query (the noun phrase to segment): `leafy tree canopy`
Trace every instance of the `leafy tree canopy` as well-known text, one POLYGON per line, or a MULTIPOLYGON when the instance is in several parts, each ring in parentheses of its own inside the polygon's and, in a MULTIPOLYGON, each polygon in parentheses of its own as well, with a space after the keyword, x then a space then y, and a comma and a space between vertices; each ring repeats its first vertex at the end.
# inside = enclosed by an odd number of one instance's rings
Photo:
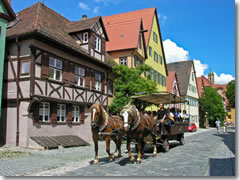
POLYGON ((230 106, 234 108, 235 108, 235 80, 232 80, 232 81, 228 83, 227 88, 226 96, 227 96, 229 103, 230 106))
POLYGON ((208 116, 210 124, 214 124, 215 120, 218 119, 221 121, 223 121, 226 114, 222 100, 221 96, 217 93, 217 90, 212 88, 213 87, 205 87, 204 90, 202 97, 200 99, 200 113, 202 114, 206 114, 204 113, 208 112, 208 116))
MULTIPOLYGON (((151 67, 146 65, 140 65, 136 68, 129 68, 123 65, 113 66, 113 71, 116 75, 117 77, 114 81, 114 98, 111 104, 110 105, 110 111, 114 114, 115 114, 119 113, 123 106, 127 105, 130 101, 130 97, 140 92, 155 92, 157 89, 157 84, 153 81, 151 80, 151 76, 149 72, 147 76, 148 77, 143 77, 142 75, 147 72, 151 71, 151 67)), ((144 108, 148 105, 147 103, 141 104, 134 101, 132 103, 136 105, 139 109, 144 108)))

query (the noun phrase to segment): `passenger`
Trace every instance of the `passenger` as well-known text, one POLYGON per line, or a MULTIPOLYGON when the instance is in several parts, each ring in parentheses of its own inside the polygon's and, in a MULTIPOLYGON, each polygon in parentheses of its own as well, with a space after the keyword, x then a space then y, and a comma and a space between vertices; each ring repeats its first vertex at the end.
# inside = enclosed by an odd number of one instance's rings
POLYGON ((186 110, 183 110, 183 116, 182 114, 183 119, 183 122, 189 120, 189 116, 186 114, 186 110))
POLYGON ((179 117, 179 121, 181 121, 182 123, 183 119, 183 115, 180 108, 179 110, 178 108, 179 117))
POLYGON ((174 108, 170 109, 170 113, 168 109, 169 122, 168 120, 169 126, 173 125, 174 121, 175 123, 174 114, 174 108))
POLYGON ((156 125, 157 123, 156 127, 158 131, 160 127, 160 133, 163 129, 163 127, 166 122, 167 124, 167 117, 166 119, 167 115, 167 110, 165 108, 163 104, 160 104, 159 106, 160 108, 157 113, 157 116, 156 125))

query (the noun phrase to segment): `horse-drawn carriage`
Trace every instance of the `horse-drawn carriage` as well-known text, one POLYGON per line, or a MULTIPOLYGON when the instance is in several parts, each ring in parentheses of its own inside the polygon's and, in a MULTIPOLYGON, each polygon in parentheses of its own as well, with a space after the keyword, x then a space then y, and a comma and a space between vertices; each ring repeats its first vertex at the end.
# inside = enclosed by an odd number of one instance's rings
MULTIPOLYGON (((177 122, 172 126, 164 124, 160 131, 156 129, 156 124, 154 118, 148 115, 143 115, 139 112, 135 106, 129 104, 122 109, 120 113, 121 117, 115 116, 109 116, 102 106, 94 104, 90 109, 91 115, 92 130, 93 138, 95 146, 95 158, 94 163, 97 164, 98 162, 98 140, 100 139, 100 135, 104 136, 106 140, 106 150, 109 155, 110 160, 113 160, 116 156, 118 150, 118 156, 121 156, 121 146, 122 136, 126 135, 127 139, 127 148, 130 161, 134 162, 135 159, 130 150, 130 145, 133 138, 136 142, 136 148, 138 155, 137 162, 140 163, 141 159, 144 155, 144 145, 148 145, 153 146, 153 155, 156 156, 157 154, 157 149, 162 147, 163 151, 167 152, 169 149, 169 140, 178 140, 180 144, 184 144, 184 134, 188 129, 188 122, 177 122), (114 154, 110 153, 110 142, 111 138, 116 144, 116 149, 114 154)), ((170 93, 152 93, 143 95, 131 97, 133 99, 154 104, 168 104, 181 103, 186 101, 182 98, 170 93)))
MULTIPOLYGON (((167 124, 169 123, 162 124, 162 128, 158 129, 156 132, 157 140, 156 145, 157 143, 157 149, 160 150, 160 148, 163 152, 167 152, 169 149, 169 140, 175 140, 179 141, 180 145, 182 145, 185 143, 184 138, 184 132, 187 132, 189 123, 186 119, 185 121, 176 121, 171 125, 167 124)), ((184 98, 177 96, 171 93, 163 92, 159 92, 157 93, 153 93, 142 95, 137 96, 133 96, 132 99, 138 100, 144 102, 146 102, 157 105, 162 104, 174 104, 187 102, 184 98)), ((151 137, 151 136, 148 136, 144 138, 145 144, 152 147, 153 141, 151 137)), ((168 115, 167 118, 169 118, 168 115)), ((136 148, 137 150, 137 145, 136 148)))

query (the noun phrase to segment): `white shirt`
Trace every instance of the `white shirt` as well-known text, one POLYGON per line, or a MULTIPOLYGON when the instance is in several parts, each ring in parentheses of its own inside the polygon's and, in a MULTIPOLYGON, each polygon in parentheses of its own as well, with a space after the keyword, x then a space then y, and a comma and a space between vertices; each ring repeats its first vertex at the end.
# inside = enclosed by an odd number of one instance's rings
POLYGON ((215 123, 217 127, 220 127, 220 123, 221 123, 218 119, 215 123))

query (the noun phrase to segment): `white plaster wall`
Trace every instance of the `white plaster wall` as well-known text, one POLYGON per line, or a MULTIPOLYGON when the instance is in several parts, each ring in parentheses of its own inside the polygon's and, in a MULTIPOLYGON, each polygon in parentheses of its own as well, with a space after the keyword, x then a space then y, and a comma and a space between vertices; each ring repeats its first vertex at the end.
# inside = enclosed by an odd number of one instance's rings
POLYGON ((39 65, 35 65, 35 76, 39 78, 41 77, 41 66, 39 65))
POLYGON ((23 95, 23 98, 29 98, 30 96, 30 81, 23 81, 19 83, 20 85, 21 91, 23 95))
MULTIPOLYGON (((44 94, 43 95, 45 95, 45 87, 46 83, 43 81, 36 80, 36 81, 39 85, 41 89, 44 94)), ((35 95, 42 95, 40 90, 39 89, 35 84, 35 95)))
POLYGON ((20 121, 19 126, 19 146, 26 147, 28 146, 28 121, 30 120, 28 116, 28 111, 27 111, 29 104, 29 102, 21 102, 20 105, 20 110, 19 119, 20 117, 19 123, 20 121))
MULTIPOLYGON (((57 92, 58 91, 54 91, 51 95, 50 97, 56 98, 60 98, 60 97, 57 92)), ((50 94, 53 90, 51 86, 48 84, 50 83, 47 84, 48 88, 47 86, 48 92, 47 91, 49 97, 50 94)), ((51 84, 55 89, 59 87, 59 86, 63 86, 61 85, 59 85, 57 84, 51 83, 51 84)), ((62 88, 58 89, 59 94, 60 92, 61 97, 63 97, 63 93, 61 92, 63 92, 63 88, 61 87, 62 88)))
MULTIPOLYGON (((16 145, 16 126, 17 122, 16 124, 17 118, 17 112, 16 108, 13 108, 9 107, 8 109, 7 107, 6 113, 7 111, 6 116, 7 125, 6 140, 6 144, 9 144, 16 145)), ((5 108, 2 109, 5 111, 5 108)))
POLYGON ((16 82, 11 82, 7 83, 7 98, 17 98, 17 87, 16 82))

